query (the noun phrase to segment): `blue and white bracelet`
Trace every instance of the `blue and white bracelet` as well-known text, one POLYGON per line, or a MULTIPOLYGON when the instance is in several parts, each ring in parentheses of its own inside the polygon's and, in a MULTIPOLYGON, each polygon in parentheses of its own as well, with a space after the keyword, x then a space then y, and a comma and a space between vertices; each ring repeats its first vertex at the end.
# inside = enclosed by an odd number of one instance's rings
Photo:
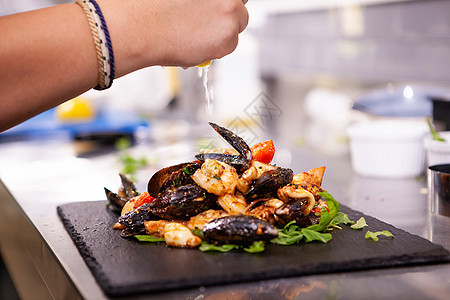
POLYGON ((108 29, 102 12, 99 6, 95 0, 77 0, 75 3, 79 5, 83 10, 88 20, 94 41, 97 55, 99 75, 98 85, 93 89, 102 90, 109 88, 112 84, 115 74, 113 49, 108 29))

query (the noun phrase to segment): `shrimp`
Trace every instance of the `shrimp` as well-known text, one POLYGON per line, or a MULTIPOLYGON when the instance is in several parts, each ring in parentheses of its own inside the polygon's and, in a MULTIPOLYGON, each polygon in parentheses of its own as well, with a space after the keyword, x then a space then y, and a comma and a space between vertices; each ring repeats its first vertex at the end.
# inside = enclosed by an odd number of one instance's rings
POLYGON ((195 216, 191 217, 187 225, 188 228, 192 230, 202 230, 205 225, 205 224, 214 219, 228 215, 225 211, 219 210, 212 210, 212 209, 201 213, 195 216))
POLYGON ((201 187, 209 192, 214 194, 220 196, 227 194, 233 194, 235 189, 238 177, 237 173, 235 168, 225 163, 218 161, 210 159, 206 159, 200 168, 192 175, 192 179, 201 187))
POLYGON ((201 238, 193 234, 189 228, 179 223, 175 222, 169 222, 164 228, 164 237, 165 241, 168 246, 179 247, 184 247, 193 248, 199 246, 202 241, 201 238))
POLYGON ((218 198, 217 202, 227 213, 232 214, 239 214, 243 212, 247 207, 247 204, 245 199, 243 196, 239 196, 230 194, 227 194, 219 197, 218 198))
POLYGON ((165 220, 158 220, 154 221, 145 221, 144 224, 145 228, 147 233, 153 236, 159 237, 163 237, 165 232, 164 230, 166 225, 170 223, 169 221, 165 220))
POLYGON ((276 168, 276 167, 269 164, 262 163, 257 161, 252 161, 250 167, 243 173, 239 179, 238 178, 236 189, 245 194, 249 191, 251 183, 255 180, 259 178, 265 172, 276 168))

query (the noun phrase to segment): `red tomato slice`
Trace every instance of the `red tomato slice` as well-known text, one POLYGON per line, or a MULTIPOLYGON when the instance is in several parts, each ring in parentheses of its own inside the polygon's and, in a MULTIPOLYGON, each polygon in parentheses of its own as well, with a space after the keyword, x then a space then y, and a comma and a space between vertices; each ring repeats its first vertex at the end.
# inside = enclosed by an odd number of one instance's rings
POLYGON ((155 198, 151 196, 150 196, 148 192, 145 192, 138 196, 138 197, 135 202, 134 207, 135 208, 137 208, 144 204, 149 203, 151 203, 155 198))
POLYGON ((254 160, 264 163, 269 164, 272 160, 274 156, 275 152, 275 148, 272 140, 270 138, 270 140, 262 142, 259 143, 252 146, 251 149, 252 155, 254 160))

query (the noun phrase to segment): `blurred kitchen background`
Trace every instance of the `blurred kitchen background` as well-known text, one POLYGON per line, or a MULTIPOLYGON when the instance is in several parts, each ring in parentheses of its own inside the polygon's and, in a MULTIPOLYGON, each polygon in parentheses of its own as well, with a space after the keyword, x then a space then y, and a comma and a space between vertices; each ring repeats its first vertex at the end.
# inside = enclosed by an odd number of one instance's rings
MULTIPOLYGON (((158 67, 144 69, 114 81, 113 87, 104 92, 89 91, 68 108, 57 108, 1 134, 0 146, 25 138, 36 140, 66 137, 73 139, 81 146, 75 150, 79 158, 100 155, 112 147, 119 137, 131 137, 142 153, 152 153, 150 160, 157 160, 163 150, 166 157, 176 151, 177 160, 184 151, 187 158, 192 157, 192 148, 206 147, 210 141, 203 137, 213 135, 205 122, 213 121, 238 131, 250 143, 273 137, 277 150, 276 162, 280 165, 290 165, 295 158, 295 149, 307 148, 327 156, 337 157, 348 161, 350 153, 347 130, 350 125, 361 120, 391 118, 421 119, 433 114, 436 127, 440 130, 450 130, 450 70, 450 1, 440 0, 407 1, 381 0, 250 0, 247 5, 250 16, 249 28, 240 36, 240 43, 235 52, 219 60, 213 61, 211 67, 186 69, 158 67), (195 146, 169 148, 173 142, 194 137, 198 138, 195 146), (205 83, 211 99, 210 113, 205 95, 205 83), (167 145, 158 153, 154 153, 156 146, 167 145), (100 140, 102 145, 91 145, 100 140)), ((0 0, 0 16, 72 1, 19 0, 0 0)), ((304 162, 301 171, 317 166, 320 161, 304 162)), ((1 280, 1 299, 11 299, 5 293, 4 280, 1 280)))
MULTIPOLYGON (((140 124, 135 118, 143 118, 151 124, 148 135, 140 129, 140 137, 163 138, 165 134, 188 135, 194 127, 186 127, 184 122, 195 124, 211 120, 226 125, 237 121, 249 127, 257 138, 277 134, 278 141, 289 146, 307 143, 317 146, 320 150, 337 154, 347 153, 345 129, 349 124, 367 116, 351 109, 355 102, 361 101, 360 110, 386 116, 419 117, 432 114, 432 98, 446 99, 448 95, 450 53, 450 1, 436 0, 421 1, 345 0, 340 1, 252 0, 247 4, 250 15, 250 22, 247 30, 240 36, 240 44, 234 53, 213 63, 207 70, 151 67, 116 80, 112 88, 104 92, 90 91, 84 95, 95 115, 102 112, 109 122, 112 114, 115 123, 119 111, 121 118, 129 118, 118 129, 138 128, 140 124), (203 79, 198 76, 202 71, 208 75, 207 86, 213 103, 208 110, 203 79), (160 129, 164 124, 157 121, 171 119, 171 128, 180 128, 179 132, 160 129), (394 107, 384 106, 387 100, 398 105, 394 107)), ((13 1, 1 0, 0 14, 3 15, 70 1, 20 0, 13 1)), ((17 135, 37 128, 35 123, 31 128, 18 128, 2 135, 17 135)), ((436 119, 438 128, 444 128, 447 115, 436 119)), ((61 118, 62 111, 56 111, 56 117, 61 118)))

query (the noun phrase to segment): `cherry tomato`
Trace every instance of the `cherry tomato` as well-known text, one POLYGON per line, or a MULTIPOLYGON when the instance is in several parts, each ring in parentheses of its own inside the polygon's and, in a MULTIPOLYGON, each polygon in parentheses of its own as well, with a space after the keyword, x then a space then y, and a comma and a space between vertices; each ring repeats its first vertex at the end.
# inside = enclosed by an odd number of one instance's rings
POLYGON ((312 209, 312 213, 313 213, 318 216, 320 216, 322 211, 322 208, 325 208, 329 213, 330 211, 326 203, 322 201, 316 206, 316 207, 312 209))
POLYGON ((270 140, 262 142, 259 143, 252 146, 251 149, 252 155, 254 160, 264 163, 269 164, 272 160, 274 156, 275 152, 275 148, 272 140, 270 138, 270 140))
POLYGON ((137 208, 144 204, 149 203, 151 203, 155 198, 151 196, 150 196, 148 192, 145 192, 138 196, 138 197, 135 202, 134 207, 135 208, 137 208))

